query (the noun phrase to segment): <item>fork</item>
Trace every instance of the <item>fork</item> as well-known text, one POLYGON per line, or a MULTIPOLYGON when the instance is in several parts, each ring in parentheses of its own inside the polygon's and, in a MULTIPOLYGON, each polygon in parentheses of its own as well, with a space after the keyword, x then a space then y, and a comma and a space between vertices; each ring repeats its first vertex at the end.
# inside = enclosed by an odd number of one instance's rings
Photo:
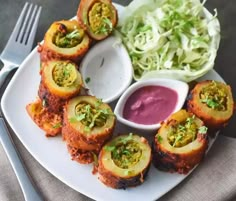
POLYGON ((30 52, 32 48, 38 24, 39 18, 41 11, 41 5, 40 7, 36 5, 30 4, 26 2, 21 13, 12 33, 3 51, 0 56, 0 58, 4 64, 4 67, 1 69, 0 74, 0 88, 2 85, 6 77, 12 69, 17 68, 22 62, 25 58, 30 52))
MULTIPOLYGON (((2 87, 5 79, 9 72, 20 65, 25 58, 30 52, 32 48, 41 11, 41 6, 30 4, 26 2, 17 22, 13 31, 7 43, 5 48, 1 54, 0 59, 3 61, 4 65, 0 72, 0 87, 2 87)), ((5 123, 2 113, 0 108, 0 140, 12 166, 20 185, 23 192, 24 197, 26 201, 42 201, 42 198, 36 189, 28 173, 24 166, 19 154, 18 153, 15 146, 10 134, 5 123)))

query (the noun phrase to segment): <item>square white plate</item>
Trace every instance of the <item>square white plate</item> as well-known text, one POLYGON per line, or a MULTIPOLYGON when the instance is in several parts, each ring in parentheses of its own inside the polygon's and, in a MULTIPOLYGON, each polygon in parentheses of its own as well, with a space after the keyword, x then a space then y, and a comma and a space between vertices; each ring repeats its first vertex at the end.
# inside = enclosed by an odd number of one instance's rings
MULTIPOLYGON (((151 167, 145 182, 141 185, 137 187, 124 190, 117 190, 109 188, 104 185, 98 180, 97 175, 92 175, 92 165, 82 165, 71 160, 65 144, 62 140, 60 136, 52 138, 46 138, 43 131, 36 126, 27 113, 25 108, 27 104, 34 101, 37 95, 40 79, 39 71, 40 65, 39 55, 35 48, 22 64, 9 84, 3 97, 1 103, 3 111, 8 122, 18 137, 26 148, 39 163, 60 180, 72 188, 83 194, 96 200, 117 201, 133 200, 137 201, 150 200, 155 200, 159 198, 164 194, 174 187, 184 179, 187 175, 172 174, 159 171, 152 166, 151 167)), ((214 71, 211 71, 201 79, 210 79, 223 81, 221 77, 214 71)), ((127 128, 118 123, 117 125, 116 132, 125 130, 127 128)), ((116 5, 117 9, 121 11, 123 7, 116 5)))

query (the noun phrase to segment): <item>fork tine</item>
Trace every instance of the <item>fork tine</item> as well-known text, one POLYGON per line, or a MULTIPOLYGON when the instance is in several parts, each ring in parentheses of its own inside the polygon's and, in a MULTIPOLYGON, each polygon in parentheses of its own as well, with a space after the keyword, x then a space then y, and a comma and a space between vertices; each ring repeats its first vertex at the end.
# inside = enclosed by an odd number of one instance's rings
POLYGON ((28 43, 27 42, 28 37, 32 26, 33 19, 35 18, 35 14, 37 9, 37 5, 35 5, 32 13, 27 25, 27 26, 22 42, 24 44, 28 43))
POLYGON ((18 35, 20 29, 22 25, 23 20, 26 10, 27 10, 28 2, 26 2, 24 6, 18 19, 13 31, 8 41, 13 40, 15 41, 18 35))
POLYGON ((23 37, 25 33, 25 29, 27 25, 28 21, 32 8, 33 5, 31 3, 27 9, 26 15, 24 17, 22 25, 18 33, 18 35, 16 39, 16 41, 21 43, 23 39, 23 37))
POLYGON ((31 47, 34 41, 34 39, 35 33, 37 29, 38 23, 39 20, 42 7, 40 6, 38 9, 33 22, 32 27, 30 31, 29 36, 27 39, 26 43, 27 43, 26 45, 30 47, 31 47))

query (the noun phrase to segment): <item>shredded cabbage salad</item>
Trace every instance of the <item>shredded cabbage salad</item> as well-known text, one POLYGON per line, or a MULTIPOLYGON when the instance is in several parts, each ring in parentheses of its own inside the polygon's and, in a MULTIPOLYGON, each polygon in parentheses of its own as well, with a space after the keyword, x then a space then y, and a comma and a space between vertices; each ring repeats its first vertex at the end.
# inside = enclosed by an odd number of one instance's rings
POLYGON ((216 18, 217 14, 213 15, 204 7, 204 3, 197 0, 135 0, 127 7, 126 7, 119 20, 118 32, 129 53, 133 65, 134 73, 134 79, 138 80, 145 77, 165 77, 177 79, 189 82, 203 75, 213 68, 216 55, 219 46, 220 36, 220 27, 218 19, 216 18))

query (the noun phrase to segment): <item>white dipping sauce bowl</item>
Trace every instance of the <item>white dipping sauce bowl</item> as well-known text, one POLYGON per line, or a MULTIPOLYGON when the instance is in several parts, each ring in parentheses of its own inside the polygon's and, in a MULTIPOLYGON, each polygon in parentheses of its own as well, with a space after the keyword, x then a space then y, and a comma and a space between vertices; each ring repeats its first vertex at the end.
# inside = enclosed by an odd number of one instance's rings
POLYGON ((88 90, 89 94, 101 99, 104 103, 109 103, 117 99, 128 87, 132 83, 133 71, 132 64, 130 58, 126 49, 119 39, 111 36, 92 47, 88 52, 81 63, 79 71, 80 70, 85 86, 88 90))
MULTIPOLYGON (((140 81, 133 84, 124 92, 118 101, 115 108, 114 112, 117 117, 118 121, 128 126, 136 129, 140 129, 146 131, 153 131, 158 129, 161 125, 161 123, 153 124, 149 125, 136 123, 128 120, 123 117, 123 113, 124 107, 129 97, 137 90, 143 87, 150 86, 163 86, 173 90, 177 93, 177 102, 173 111, 170 115, 175 112, 176 112, 182 108, 186 99, 188 92, 189 88, 188 84, 182 81, 175 80, 171 79, 155 78, 156 79, 152 79, 140 81)), ((167 119, 163 119, 164 122, 167 119)))

